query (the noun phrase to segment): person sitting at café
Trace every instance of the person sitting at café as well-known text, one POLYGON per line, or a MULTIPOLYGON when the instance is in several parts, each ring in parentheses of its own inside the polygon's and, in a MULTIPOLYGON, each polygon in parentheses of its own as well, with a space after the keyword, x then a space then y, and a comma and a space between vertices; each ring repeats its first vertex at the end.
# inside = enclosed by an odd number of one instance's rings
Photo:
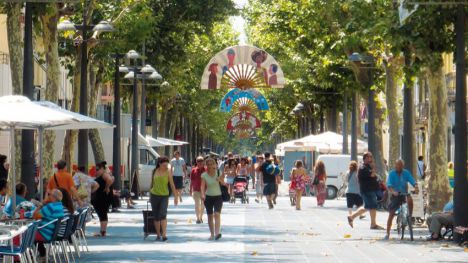
POLYGON ((61 191, 57 189, 53 189, 48 192, 48 196, 46 200, 46 204, 42 205, 38 204, 36 209, 33 214, 34 219, 41 219, 39 223, 39 229, 36 233, 35 240, 41 244, 38 248, 41 256, 45 256, 45 248, 42 243, 45 242, 50 241, 55 230, 55 223, 48 224, 56 219, 62 218, 64 215, 64 208, 62 202, 63 196, 61 191))
POLYGON ((3 203, 3 199, 4 201, 7 195, 8 189, 8 184, 6 180, 0 179, 0 198, 2 201, 3 203))
MULTIPOLYGON (((18 183, 16 186, 16 206, 28 200, 25 199, 27 193, 27 189, 26 185, 22 183, 18 183)), ((9 198, 6 204, 3 212, 4 216, 2 217, 9 217, 11 218, 15 216, 15 212, 12 206, 13 201, 12 198, 9 198)))
POLYGON ((451 200, 444 206, 443 211, 444 212, 434 213, 428 218, 427 219, 427 225, 431 234, 427 239, 428 241, 432 241, 441 239, 441 231, 442 227, 446 227, 453 226, 454 224, 454 217, 453 213, 454 205, 452 200, 451 200))

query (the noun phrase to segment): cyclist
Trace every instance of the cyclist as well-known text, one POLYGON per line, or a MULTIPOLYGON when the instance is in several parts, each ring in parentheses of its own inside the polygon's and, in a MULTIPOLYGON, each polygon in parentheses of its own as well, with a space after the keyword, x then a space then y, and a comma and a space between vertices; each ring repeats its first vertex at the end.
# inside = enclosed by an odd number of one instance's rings
POLYGON ((410 195, 408 195, 406 200, 406 195, 408 192, 408 182, 415 188, 416 195, 419 192, 417 183, 411 174, 408 170, 404 169, 404 161, 400 159, 396 161, 394 170, 390 171, 387 181, 387 187, 390 195, 389 214, 387 222, 387 233, 384 239, 388 240, 390 235, 390 231, 395 213, 402 203, 407 200, 410 216, 412 213, 413 205, 413 201, 410 195))

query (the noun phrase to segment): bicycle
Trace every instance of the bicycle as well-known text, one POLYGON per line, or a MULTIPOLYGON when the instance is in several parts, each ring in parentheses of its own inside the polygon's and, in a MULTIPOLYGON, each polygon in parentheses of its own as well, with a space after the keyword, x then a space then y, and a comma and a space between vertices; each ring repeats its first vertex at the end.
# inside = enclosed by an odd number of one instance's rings
POLYGON ((409 206, 408 208, 407 200, 410 195, 409 193, 404 194, 400 192, 400 196, 404 196, 404 200, 402 200, 399 207, 396 212, 397 214, 397 230, 399 235, 401 235, 401 240, 403 240, 404 239, 405 229, 407 226, 410 236, 410 240, 414 242, 413 231, 413 221, 409 211, 409 206))

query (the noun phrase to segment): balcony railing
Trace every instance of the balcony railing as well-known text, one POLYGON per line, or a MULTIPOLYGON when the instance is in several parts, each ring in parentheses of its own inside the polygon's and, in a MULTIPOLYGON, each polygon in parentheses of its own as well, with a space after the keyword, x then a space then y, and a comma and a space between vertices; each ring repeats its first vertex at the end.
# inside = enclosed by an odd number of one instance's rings
POLYGON ((9 63, 9 55, 8 53, 0 52, 0 64, 3 64, 8 65, 9 63))
POLYGON ((426 102, 422 102, 416 105, 415 114, 415 120, 417 124, 423 124, 427 122, 429 114, 429 104, 426 100, 426 102))

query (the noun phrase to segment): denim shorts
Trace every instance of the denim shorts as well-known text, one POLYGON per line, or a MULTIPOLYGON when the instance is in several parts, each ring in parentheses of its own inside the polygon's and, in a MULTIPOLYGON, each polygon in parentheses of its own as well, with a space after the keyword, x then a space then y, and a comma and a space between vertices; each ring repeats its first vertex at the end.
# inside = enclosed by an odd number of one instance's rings
POLYGON ((367 192, 363 192, 362 191, 361 196, 364 202, 364 205, 365 209, 377 209, 378 205, 377 200, 377 196, 375 191, 371 191, 367 192))

